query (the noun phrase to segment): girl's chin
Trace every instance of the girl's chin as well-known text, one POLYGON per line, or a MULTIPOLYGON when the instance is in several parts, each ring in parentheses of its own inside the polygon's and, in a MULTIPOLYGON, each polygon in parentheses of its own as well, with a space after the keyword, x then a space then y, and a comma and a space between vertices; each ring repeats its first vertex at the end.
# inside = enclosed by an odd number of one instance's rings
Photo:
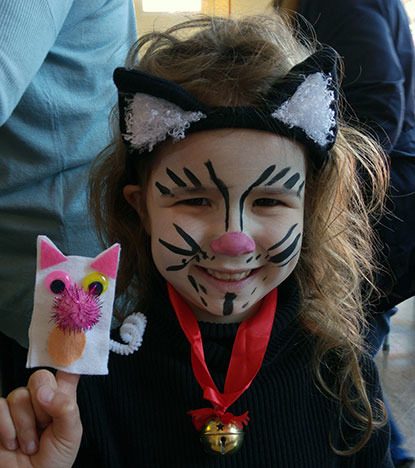
POLYGON ((192 303, 193 304, 189 304, 195 316, 198 321, 206 322, 219 323, 236 323, 241 322, 246 319, 254 315, 258 307, 241 308, 235 307, 232 312, 225 315, 223 311, 223 307, 218 309, 208 310, 204 308, 198 304, 197 305, 192 303))

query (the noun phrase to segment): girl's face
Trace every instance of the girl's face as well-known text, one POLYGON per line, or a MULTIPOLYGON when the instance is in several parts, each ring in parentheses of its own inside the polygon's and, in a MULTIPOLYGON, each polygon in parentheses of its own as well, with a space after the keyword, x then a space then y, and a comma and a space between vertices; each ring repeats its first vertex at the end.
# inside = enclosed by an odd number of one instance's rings
POLYGON ((181 295, 190 306, 199 320, 222 322, 240 321, 254 314, 258 308, 263 297, 287 278, 297 264, 302 242, 305 179, 306 175, 305 154, 303 147, 286 138, 256 130, 222 129, 196 133, 175 144, 167 141, 156 154, 147 194, 143 194, 138 186, 128 186, 123 190, 127 199, 141 215, 151 239, 152 255, 156 266, 162 275, 181 295), (141 196, 146 196, 147 215, 140 212, 141 196))

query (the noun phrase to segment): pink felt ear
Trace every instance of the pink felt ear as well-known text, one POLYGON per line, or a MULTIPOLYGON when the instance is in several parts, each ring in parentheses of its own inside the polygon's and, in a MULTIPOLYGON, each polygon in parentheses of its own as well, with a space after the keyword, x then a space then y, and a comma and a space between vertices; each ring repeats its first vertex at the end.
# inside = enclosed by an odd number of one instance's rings
POLYGON ((119 243, 114 245, 100 254, 94 261, 90 266, 95 270, 111 278, 115 279, 117 275, 118 263, 119 259, 120 247, 119 243))
POLYGON ((67 261, 67 257, 64 256, 53 244, 41 239, 40 244, 40 269, 42 270, 61 263, 67 261))

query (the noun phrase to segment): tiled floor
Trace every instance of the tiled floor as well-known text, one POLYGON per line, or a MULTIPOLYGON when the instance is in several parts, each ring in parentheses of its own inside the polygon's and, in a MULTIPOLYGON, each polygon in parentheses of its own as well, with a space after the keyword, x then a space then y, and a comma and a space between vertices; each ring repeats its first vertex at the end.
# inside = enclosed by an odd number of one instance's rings
POLYGON ((390 345, 390 350, 386 352, 381 350, 377 355, 376 360, 380 374, 384 392, 388 400, 394 418, 399 427, 406 436, 406 442, 405 446, 414 457, 415 455, 415 300, 413 298, 400 305, 397 314, 392 317, 391 322, 391 329, 389 341, 390 345))

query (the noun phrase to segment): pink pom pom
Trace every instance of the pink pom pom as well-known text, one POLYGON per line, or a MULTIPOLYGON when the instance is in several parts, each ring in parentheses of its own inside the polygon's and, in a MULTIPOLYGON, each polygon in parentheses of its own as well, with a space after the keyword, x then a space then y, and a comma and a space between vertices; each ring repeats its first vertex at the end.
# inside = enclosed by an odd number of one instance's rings
POLYGON ((101 305, 96 295, 91 292, 87 292, 75 284, 64 290, 60 295, 56 297, 52 307, 53 313, 52 318, 60 329, 64 332, 68 331, 79 332, 90 330, 93 326, 97 324, 101 316, 101 305))

